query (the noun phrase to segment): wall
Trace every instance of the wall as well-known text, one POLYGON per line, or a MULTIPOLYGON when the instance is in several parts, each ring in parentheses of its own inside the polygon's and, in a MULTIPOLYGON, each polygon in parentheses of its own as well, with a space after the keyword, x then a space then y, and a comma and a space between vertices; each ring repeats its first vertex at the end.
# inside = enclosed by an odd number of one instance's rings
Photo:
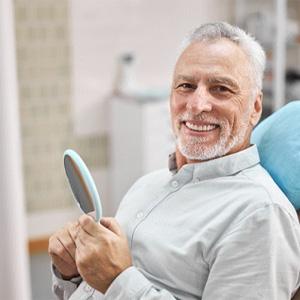
MULTIPOLYGON (((107 114, 110 96, 114 88, 118 69, 118 60, 121 55, 129 52, 135 54, 136 58, 135 67, 138 92, 169 90, 175 61, 178 54, 179 46, 183 38, 190 29, 204 22, 219 20, 232 21, 234 12, 233 1, 188 0, 188 6, 186 0, 157 0, 105 1, 90 0, 83 2, 79 0, 73 0, 70 8, 71 22, 72 64, 72 102, 74 106, 74 131, 76 135, 81 137, 96 134, 109 136, 110 125, 111 120, 107 114)), ((104 205, 104 211, 111 211, 109 206, 110 200, 108 187, 98 182, 101 192, 101 198, 104 205)), ((114 188, 118 188, 117 181, 114 188)))
POLYGON ((110 95, 115 83, 119 56, 124 53, 131 52, 136 55, 136 68, 137 84, 139 89, 168 88, 171 83, 173 68, 178 52, 180 43, 190 29, 202 23, 212 21, 232 21, 234 13, 234 1, 228 0, 155 0, 105 1, 89 0, 85 1, 73 0, 71 8, 72 64, 72 79, 74 84, 72 91, 75 118, 74 129, 78 135, 107 132, 110 128, 105 115, 106 110, 104 98, 110 95), (88 117, 89 122, 85 122, 88 117))
POLYGON ((107 125, 101 116, 106 114, 104 103, 106 97, 111 92, 116 70, 116 62, 119 54, 128 49, 138 54, 138 76, 141 86, 157 86, 168 87, 171 81, 172 70, 177 53, 178 46, 185 33, 192 27, 203 22, 215 20, 232 20, 233 10, 232 5, 233 1, 209 0, 196 1, 174 0, 120 1, 93 1, 39 0, 33 1, 15 0, 16 34, 23 150, 27 212, 32 213, 70 207, 74 203, 66 182, 62 164, 62 155, 65 149, 74 148, 82 155, 99 180, 104 177, 101 171, 107 168, 109 157, 107 150, 108 137, 107 132, 107 125))
POLYGON ((69 206, 73 201, 65 181, 62 165, 62 153, 69 147, 76 148, 88 158, 88 162, 93 166, 101 166, 106 164, 107 158, 105 148, 100 146, 106 143, 106 137, 96 136, 91 136, 80 139, 73 136, 72 130, 71 79, 69 21, 69 9, 67 1, 49 1, 45 0, 33 1, 27 1, 15 0, 15 7, 16 31, 19 87, 21 116, 26 199, 28 212, 33 212, 69 206))
MULTIPOLYGON (((137 54, 137 75, 141 88, 156 87, 169 88, 174 64, 180 42, 189 29, 203 22, 218 20, 233 21, 234 10, 233 6, 234 0, 113 0, 89 0, 85 1, 49 0, 14 0, 18 70, 25 190, 30 236, 32 238, 49 235, 79 213, 66 182, 62 161, 63 152, 68 148, 76 149, 84 158, 92 173, 100 192, 104 208, 109 204, 109 192, 107 188, 107 171, 109 164, 108 144, 109 140, 109 125, 105 103, 107 98, 111 93, 116 73, 116 64, 118 56, 125 51, 132 51, 137 54)), ((40 294, 44 293, 46 299, 51 299, 50 290, 48 261, 41 264, 40 257, 32 256, 31 265, 34 299, 41 299, 40 294)))

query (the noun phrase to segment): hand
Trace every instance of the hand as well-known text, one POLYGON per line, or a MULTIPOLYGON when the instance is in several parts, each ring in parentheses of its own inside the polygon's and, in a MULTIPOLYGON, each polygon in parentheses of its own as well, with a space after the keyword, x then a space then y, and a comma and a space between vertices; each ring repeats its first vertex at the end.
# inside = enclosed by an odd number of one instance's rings
POLYGON ((69 280, 80 275, 77 269, 75 260, 76 246, 75 242, 77 235, 78 222, 69 222, 65 227, 58 230, 55 234, 50 237, 49 242, 49 246, 48 251, 51 257, 51 259, 56 268, 59 270, 64 280, 69 280))
POLYGON ((83 279, 92 287, 104 294, 110 285, 119 274, 132 265, 131 257, 126 236, 115 219, 113 218, 101 218, 101 224, 94 221, 90 216, 82 215, 79 219, 79 224, 78 233, 76 241, 76 262, 78 270, 83 279))

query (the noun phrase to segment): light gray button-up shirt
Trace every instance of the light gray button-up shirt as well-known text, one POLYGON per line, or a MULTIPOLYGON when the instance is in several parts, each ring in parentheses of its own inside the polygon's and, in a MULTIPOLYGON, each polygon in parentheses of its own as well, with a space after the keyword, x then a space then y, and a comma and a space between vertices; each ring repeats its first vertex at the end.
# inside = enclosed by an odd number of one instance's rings
POLYGON ((54 276, 54 289, 61 299, 67 298, 72 294, 71 299, 91 299, 124 300, 141 299, 145 300, 170 299, 234 300, 238 299, 269 300, 289 300, 300 284, 300 233, 297 215, 293 207, 267 173, 260 165, 256 145, 246 150, 220 158, 201 163, 184 165, 178 173, 173 160, 173 174, 166 170, 160 170, 143 177, 135 183, 125 196, 115 217, 127 235, 134 266, 126 270, 116 278, 105 295, 88 288, 84 281, 79 285, 67 283, 54 276))

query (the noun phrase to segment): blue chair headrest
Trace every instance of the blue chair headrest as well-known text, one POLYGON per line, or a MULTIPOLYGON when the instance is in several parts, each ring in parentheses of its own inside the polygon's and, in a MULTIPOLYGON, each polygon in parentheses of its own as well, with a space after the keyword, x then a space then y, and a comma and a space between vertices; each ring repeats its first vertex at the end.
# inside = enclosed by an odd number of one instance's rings
POLYGON ((251 142, 257 145, 262 166, 268 171, 274 180, 294 206, 296 210, 300 210, 300 101, 293 101, 283 107, 260 123, 254 130, 252 134, 251 142))

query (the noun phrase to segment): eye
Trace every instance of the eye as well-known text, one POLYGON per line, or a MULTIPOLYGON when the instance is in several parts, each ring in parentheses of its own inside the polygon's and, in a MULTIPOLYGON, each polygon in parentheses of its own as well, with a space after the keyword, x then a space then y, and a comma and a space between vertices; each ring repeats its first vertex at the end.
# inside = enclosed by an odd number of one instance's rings
POLYGON ((230 91, 227 87, 223 86, 217 86, 216 89, 217 91, 222 92, 230 92, 230 91))
POLYGON ((228 88, 226 86, 218 85, 219 86, 215 86, 211 88, 211 93, 216 95, 219 96, 228 96, 228 97, 234 93, 228 88))
POLYGON ((177 87, 177 89, 179 89, 185 91, 190 90, 195 88, 194 85, 193 85, 189 83, 181 83, 183 84, 179 84, 177 87))

